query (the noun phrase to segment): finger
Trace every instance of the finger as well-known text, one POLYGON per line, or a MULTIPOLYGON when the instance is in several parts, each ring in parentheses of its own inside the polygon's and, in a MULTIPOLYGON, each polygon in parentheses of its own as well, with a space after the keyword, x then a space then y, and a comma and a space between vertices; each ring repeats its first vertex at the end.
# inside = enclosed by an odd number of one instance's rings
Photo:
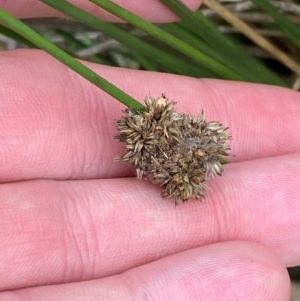
MULTIPOLYGON (((128 1, 115 0, 116 3, 146 19, 155 22, 168 22, 177 20, 176 16, 159 0, 152 0, 140 2, 127 0, 128 1)), ((12 2, 13 1, 0 0, 0 7, 5 9, 19 18, 48 17, 63 17, 64 15, 37 0, 19 0, 17 4, 12 2)), ((70 2, 108 21, 115 21, 119 19, 90 2, 85 0, 74 0, 70 2)), ((183 0, 184 4, 194 10, 198 8, 202 1, 200 0, 183 0)))
POLYGON ((14 292, 8 292, 0 293, 1 300, 14 301, 33 301, 37 300, 50 301, 62 300, 66 301, 87 300, 91 301, 96 300, 175 300, 222 300, 226 301, 233 300, 243 300, 286 301, 290 300, 290 283, 287 271, 282 263, 273 253, 259 245, 243 242, 226 242, 191 250, 164 258, 155 262, 132 269, 119 275, 98 280, 52 286, 45 286, 18 290, 14 292))
MULTIPOLYGON (((0 100, 0 162, 1 168, 0 181, 12 181, 37 178, 76 179, 115 177, 129 176, 134 174, 127 164, 114 163, 113 156, 124 152, 123 146, 113 138, 116 133, 114 126, 115 122, 122 115, 121 110, 125 108, 111 97, 43 52, 23 50, 25 51, 1 52, 0 57, 0 100)), ((148 93, 157 98, 163 91, 170 99, 178 102, 178 111, 191 113, 197 115, 204 108, 208 120, 221 120, 225 126, 229 126, 233 137, 231 143, 233 156, 230 161, 250 160, 262 157, 283 155, 300 151, 300 119, 300 94, 287 89, 275 87, 217 80, 201 80, 180 76, 152 72, 134 71, 89 64, 93 69, 131 95, 142 101, 148 93)))
POLYGON ((160 193, 161 189, 147 182, 130 178, 81 181, 35 181, 4 184, 0 186, 1 203, 0 232, 1 249, 0 256, 0 290, 39 285, 88 280, 120 273, 129 269, 187 249, 227 240, 242 240, 259 242, 274 251, 287 266, 299 265, 300 241, 299 165, 300 155, 257 160, 249 163, 242 162, 228 165, 224 176, 210 181, 207 199, 202 202, 192 200, 181 206, 174 206, 174 200, 161 200, 160 193))

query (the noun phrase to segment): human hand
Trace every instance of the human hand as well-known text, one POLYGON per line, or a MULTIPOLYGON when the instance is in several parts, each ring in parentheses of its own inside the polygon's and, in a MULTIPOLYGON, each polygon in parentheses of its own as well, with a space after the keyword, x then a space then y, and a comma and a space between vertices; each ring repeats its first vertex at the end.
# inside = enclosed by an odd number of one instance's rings
POLYGON ((144 300, 289 300, 289 280, 284 266, 300 264, 299 190, 300 126, 299 117, 300 110, 299 93, 275 87, 216 80, 200 80, 179 76, 138 71, 88 64, 93 69, 141 101, 150 92, 155 97, 164 92, 172 100, 177 101, 178 111, 196 114, 203 108, 208 120, 220 120, 229 127, 233 137, 231 144, 234 155, 223 176, 210 181, 207 199, 202 202, 192 200, 180 206, 174 207, 174 200, 161 200, 159 187, 134 178, 133 169, 126 164, 113 162, 113 157, 122 152, 122 145, 112 138, 115 134, 114 123, 121 114, 122 106, 110 97, 45 53, 35 50, 20 50, 0 53, 0 161, 1 165, 0 254, 0 300, 144 300))

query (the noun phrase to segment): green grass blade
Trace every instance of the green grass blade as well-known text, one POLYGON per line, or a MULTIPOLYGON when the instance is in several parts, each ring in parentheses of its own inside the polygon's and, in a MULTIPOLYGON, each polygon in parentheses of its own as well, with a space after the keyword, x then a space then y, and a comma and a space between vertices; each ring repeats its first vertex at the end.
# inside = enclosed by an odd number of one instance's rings
POLYGON ((104 91, 118 100, 122 103, 129 107, 138 110, 142 110, 146 108, 143 105, 127 94, 91 70, 55 45, 40 35, 22 22, 11 15, 3 9, 0 9, 0 22, 32 43, 47 52, 73 70, 81 75, 104 91))
POLYGON ((102 33, 115 39, 129 48, 134 50, 155 61, 166 68, 166 69, 176 73, 196 77, 211 77, 215 76, 215 73, 211 72, 188 61, 184 57, 159 49, 151 44, 146 42, 119 28, 113 24, 105 22, 95 16, 64 0, 39 0, 42 2, 56 9, 73 18, 102 32, 102 33))
POLYGON ((292 22, 291 20, 284 15, 280 13, 278 9, 272 5, 269 1, 263 0, 253 0, 253 3, 264 10, 272 17, 279 27, 283 30, 296 46, 300 49, 300 27, 292 22))
POLYGON ((145 70, 152 71, 158 71, 155 65, 150 61, 142 55, 139 53, 135 51, 131 51, 133 56, 145 70))
POLYGON ((178 38, 197 49, 198 49, 207 55, 209 55, 216 60, 224 64, 226 64, 226 59, 220 53, 216 51, 209 45, 204 41, 190 31, 188 29, 183 23, 179 22, 177 23, 172 23, 164 24, 163 27, 165 30, 171 33, 178 38))
POLYGON ((216 51, 218 51, 224 58, 227 62, 227 66, 237 71, 250 81, 283 86, 287 86, 287 83, 285 82, 261 63, 243 50, 241 47, 226 36, 222 34, 214 24, 199 11, 195 13, 192 11, 179 0, 161 0, 165 5, 175 13, 190 30, 200 37, 216 51))
POLYGON ((196 49, 157 27, 153 24, 134 14, 118 5, 113 2, 106 0, 89 0, 113 14, 133 25, 138 28, 139 28, 163 42, 186 55, 191 58, 224 77, 224 78, 236 80, 245 80, 245 78, 233 70, 227 67, 196 49))

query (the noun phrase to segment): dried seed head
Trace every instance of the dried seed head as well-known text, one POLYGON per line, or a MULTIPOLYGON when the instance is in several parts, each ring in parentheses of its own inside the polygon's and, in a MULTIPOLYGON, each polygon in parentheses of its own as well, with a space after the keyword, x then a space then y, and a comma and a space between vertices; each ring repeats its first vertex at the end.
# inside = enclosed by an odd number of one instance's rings
POLYGON ((230 137, 225 127, 218 121, 206 122, 203 110, 198 117, 175 112, 175 102, 169 102, 163 93, 157 100, 151 97, 146 97, 145 102, 147 108, 145 112, 140 112, 127 109, 124 116, 117 121, 116 125, 118 132, 116 138, 125 144, 127 151, 122 155, 115 158, 119 161, 128 161, 135 166, 137 173, 137 178, 149 180, 164 187, 162 198, 175 196, 176 204, 187 200, 192 197, 199 199, 205 198, 205 181, 210 174, 214 174, 221 175, 223 170, 220 161, 220 156, 227 156, 230 149, 228 143, 230 137))

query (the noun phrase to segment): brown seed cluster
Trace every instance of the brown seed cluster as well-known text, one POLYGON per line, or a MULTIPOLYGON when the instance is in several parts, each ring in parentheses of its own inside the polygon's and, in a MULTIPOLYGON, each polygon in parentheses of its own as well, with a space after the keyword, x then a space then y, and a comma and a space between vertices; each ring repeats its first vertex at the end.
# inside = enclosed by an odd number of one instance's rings
POLYGON ((189 114, 184 114, 175 112, 175 102, 169 102, 165 95, 163 95, 157 99, 150 97, 146 97, 145 102, 147 110, 140 112, 129 109, 125 110, 125 116, 118 120, 116 125, 118 132, 116 138, 125 143, 127 150, 124 154, 117 157, 117 161, 128 161, 135 166, 137 173, 137 178, 149 180, 164 187, 162 194, 163 199, 171 196, 175 197, 176 204, 193 197, 197 199, 205 198, 205 187, 204 182, 210 174, 222 175, 222 165, 220 162, 220 156, 227 156, 230 149, 227 142, 230 137, 225 127, 219 122, 215 121, 209 122, 205 121, 203 110, 198 117, 194 117, 189 114))

